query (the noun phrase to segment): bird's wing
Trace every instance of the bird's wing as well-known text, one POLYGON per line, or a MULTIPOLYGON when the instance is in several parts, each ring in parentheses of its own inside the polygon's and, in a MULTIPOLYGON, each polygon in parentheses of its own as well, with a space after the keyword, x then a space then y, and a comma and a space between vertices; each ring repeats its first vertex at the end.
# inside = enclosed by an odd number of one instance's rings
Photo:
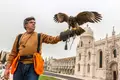
POLYGON ((66 22, 68 21, 69 17, 64 13, 57 13, 59 14, 55 14, 54 17, 54 21, 59 23, 66 22))
POLYGON ((103 19, 102 18, 101 14, 100 14, 97 12, 93 11, 89 12, 90 11, 83 11, 85 12, 81 12, 75 17, 77 22, 78 22, 79 25, 81 25, 88 22, 94 23, 97 22, 101 22, 99 21, 103 19))

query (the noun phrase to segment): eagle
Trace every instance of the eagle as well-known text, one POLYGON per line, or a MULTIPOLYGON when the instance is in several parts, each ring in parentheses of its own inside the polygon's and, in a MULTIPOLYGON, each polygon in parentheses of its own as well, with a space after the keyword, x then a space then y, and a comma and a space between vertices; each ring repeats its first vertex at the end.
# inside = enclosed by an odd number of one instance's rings
POLYGON ((68 28, 70 29, 74 29, 74 28, 78 27, 78 24, 80 26, 88 22, 93 23, 97 23, 101 21, 102 19, 101 13, 100 15, 98 12, 94 11, 84 11, 79 13, 74 17, 72 16, 68 16, 67 14, 59 12, 60 13, 55 14, 53 18, 55 22, 60 23, 66 22, 69 26, 68 28))

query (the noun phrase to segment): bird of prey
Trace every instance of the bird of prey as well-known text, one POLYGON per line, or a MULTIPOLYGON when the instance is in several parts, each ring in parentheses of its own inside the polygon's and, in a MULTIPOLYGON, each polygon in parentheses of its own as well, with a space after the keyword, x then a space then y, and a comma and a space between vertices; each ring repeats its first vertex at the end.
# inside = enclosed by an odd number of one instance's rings
POLYGON ((89 23, 94 23, 101 22, 99 21, 103 19, 102 18, 101 14, 97 13, 99 12, 93 11, 84 11, 79 13, 78 12, 77 16, 73 17, 74 16, 69 16, 64 13, 58 13, 54 15, 54 21, 58 23, 63 23, 64 22, 68 23, 69 27, 69 29, 74 28, 76 28, 79 24, 79 26, 85 24, 83 23, 91 22, 89 23))

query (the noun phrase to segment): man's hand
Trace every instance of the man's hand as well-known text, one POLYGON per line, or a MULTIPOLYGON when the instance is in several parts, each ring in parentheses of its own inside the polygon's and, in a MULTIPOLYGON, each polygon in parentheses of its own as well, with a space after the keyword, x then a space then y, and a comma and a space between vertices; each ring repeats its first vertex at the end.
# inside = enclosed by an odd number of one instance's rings
POLYGON ((69 29, 65 31, 60 33, 60 39, 64 41, 65 41, 69 38, 74 36, 75 35, 79 36, 80 35, 84 32, 86 31, 80 27, 76 27, 75 29, 69 30, 69 29))
POLYGON ((74 36, 74 32, 73 34, 72 31, 68 29, 69 30, 64 31, 60 33, 60 39, 64 41, 65 41, 70 37, 74 36))
POLYGON ((9 79, 10 72, 9 69, 5 69, 4 76, 5 79, 9 79))

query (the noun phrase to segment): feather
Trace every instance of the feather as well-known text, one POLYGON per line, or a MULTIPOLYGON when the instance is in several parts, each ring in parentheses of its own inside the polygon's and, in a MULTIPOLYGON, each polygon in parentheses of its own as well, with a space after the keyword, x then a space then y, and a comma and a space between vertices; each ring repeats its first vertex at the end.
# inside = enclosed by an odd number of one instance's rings
POLYGON ((77 23, 79 25, 83 25, 85 23, 89 22, 93 23, 97 23, 101 21, 102 19, 101 13, 100 15, 98 12, 92 11, 84 11, 79 13, 78 12, 77 16, 73 17, 73 16, 68 17, 68 15, 64 13, 58 13, 53 16, 55 17, 53 17, 55 22, 60 23, 67 22, 70 29, 71 26, 73 28, 77 26, 77 23))
POLYGON ((57 13, 59 14, 55 14, 54 17, 54 21, 59 23, 66 22, 69 20, 68 14, 67 16, 65 13, 57 13))
POLYGON ((76 17, 76 21, 77 21, 79 25, 81 25, 88 22, 94 23, 97 22, 95 23, 100 22, 101 18, 102 20, 101 14, 97 13, 99 12, 95 12, 83 11, 85 12, 80 12, 76 17))

